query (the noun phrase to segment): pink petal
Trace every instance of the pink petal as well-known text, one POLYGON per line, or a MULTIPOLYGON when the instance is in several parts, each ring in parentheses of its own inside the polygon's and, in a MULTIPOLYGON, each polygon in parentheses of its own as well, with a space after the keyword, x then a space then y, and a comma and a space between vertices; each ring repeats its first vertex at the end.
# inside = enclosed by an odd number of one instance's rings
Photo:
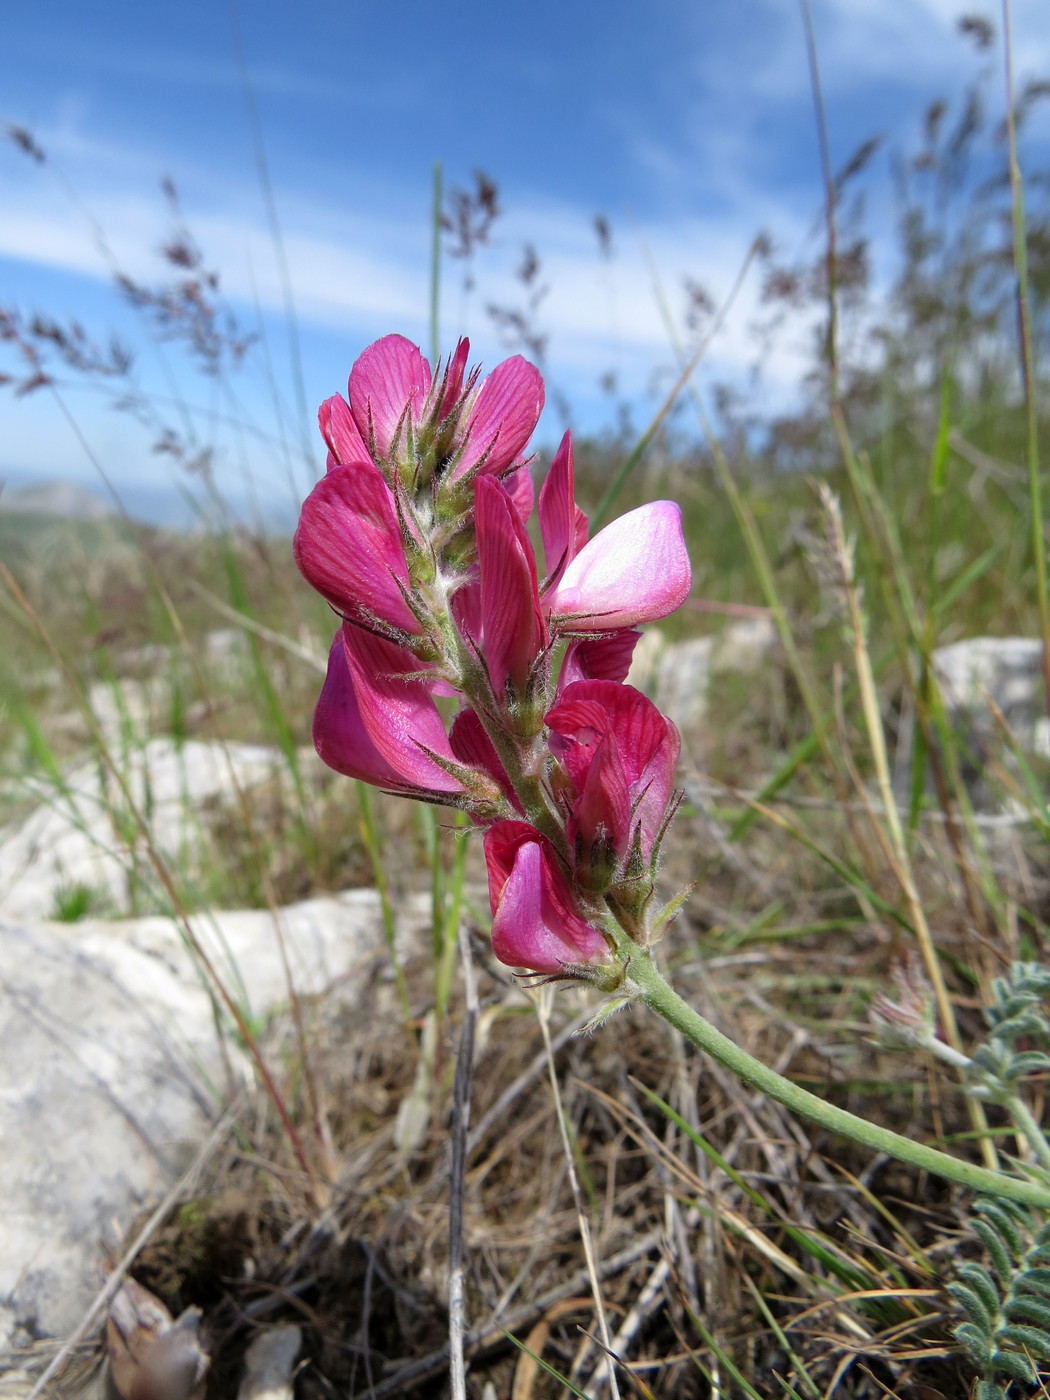
POLYGON ((400 447, 409 424, 414 429, 421 419, 431 384, 430 367, 419 348, 401 335, 388 335, 369 346, 354 364, 349 379, 350 408, 357 427, 364 441, 378 458, 389 459, 393 445, 400 432, 400 447))
POLYGON ((337 772, 373 785, 395 791, 412 792, 417 791, 411 784, 407 785, 401 773, 388 763, 372 742, 362 720, 340 630, 336 634, 330 651, 326 679, 316 706, 313 721, 313 737, 316 751, 326 765, 337 772))
POLYGON ((535 560, 530 540, 511 499, 502 484, 488 475, 477 480, 475 499, 475 524, 481 588, 483 650, 495 694, 501 697, 509 677, 518 693, 523 691, 534 663, 546 644, 546 630, 539 599, 535 560))
POLYGON ((392 494, 375 464, 362 461, 352 466, 335 466, 315 487, 304 503, 293 543, 294 557, 305 578, 342 613, 361 620, 376 617, 407 632, 419 633, 419 624, 405 602, 397 581, 408 587, 409 577, 392 494))
POLYGON ((547 587, 555 586, 569 563, 587 542, 588 519, 575 503, 571 433, 566 432, 541 489, 539 499, 539 518, 548 575, 547 587))
MULTIPOLYGON (((569 775, 578 793, 586 792, 594 763, 609 761, 601 756, 604 737, 612 735, 633 812, 632 827, 641 821, 644 850, 650 849, 662 823, 672 791, 680 750, 678 731, 649 699, 632 687, 607 681, 584 681, 567 686, 545 719, 550 731, 550 749, 569 775)), ((608 825, 611 832, 620 814, 610 809, 608 825)))
POLYGON ((449 733, 450 746, 456 758, 465 766, 480 769, 494 779, 502 792, 516 810, 523 813, 521 804, 511 785, 510 780, 493 744, 475 711, 466 707, 456 715, 449 733))
POLYGON ((369 462, 370 457, 367 447, 354 421, 348 404, 340 395, 336 395, 323 402, 318 411, 318 420, 322 435, 329 449, 329 470, 335 465, 351 465, 358 462, 369 462))
POLYGON ((534 486, 529 466, 524 463, 501 478, 502 483, 513 501, 516 510, 523 524, 527 524, 532 512, 535 494, 534 486))
POLYGON ((456 350, 447 362, 440 386, 441 391, 436 416, 438 420, 443 420, 455 406, 462 393, 465 370, 469 354, 469 340, 463 336, 458 342, 456 350))
POLYGON ((579 801, 574 811, 575 825, 583 839, 585 855, 589 853, 595 841, 603 835, 617 855, 624 855, 630 843, 632 824, 631 797, 614 735, 607 731, 596 746, 586 774, 579 801))
POLYGON ((440 793, 463 791, 463 785, 428 755, 433 754, 450 762, 455 761, 442 720, 431 695, 431 672, 405 649, 361 628, 343 624, 342 639, 362 723, 375 749, 404 782, 418 789, 440 793))
POLYGON ((507 965, 542 973, 559 973, 568 963, 598 963, 608 958, 608 947, 602 935, 574 911, 571 892, 547 840, 525 822, 506 821, 495 824, 485 835, 485 848, 489 877, 490 901, 493 909, 492 944, 496 957, 507 965))
POLYGON ((691 585, 691 571, 682 533, 680 509, 674 502, 660 501, 633 510, 608 525, 569 562, 555 591, 547 596, 547 603, 562 632, 603 631, 627 628, 668 615, 687 598, 691 585))
POLYGON ((636 630, 625 630, 607 633, 601 637, 572 641, 566 650, 558 680, 559 695, 569 684, 585 680, 597 679, 622 682, 627 676, 636 645, 642 634, 636 630))
POLYGON ((488 474, 498 474, 511 465, 527 443, 538 421, 544 402, 543 380, 536 368, 518 355, 499 364, 482 383, 463 426, 465 444, 462 456, 456 465, 450 479, 454 484, 478 468, 488 474))

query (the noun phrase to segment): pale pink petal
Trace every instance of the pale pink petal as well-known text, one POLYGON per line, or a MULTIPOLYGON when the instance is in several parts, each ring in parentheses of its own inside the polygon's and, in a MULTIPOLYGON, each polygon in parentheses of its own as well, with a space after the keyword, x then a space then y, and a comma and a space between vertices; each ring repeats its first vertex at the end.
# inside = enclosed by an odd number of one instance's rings
POLYGON ((481 385, 461 430, 464 437, 464 450, 451 475, 453 484, 477 469, 489 474, 498 474, 511 465, 527 443, 538 421, 544 402, 543 380, 536 368, 518 355, 497 366, 481 385))
MULTIPOLYGON (((626 785, 632 815, 629 830, 641 822, 643 851, 651 850, 671 797, 681 744, 676 728, 647 697, 633 687, 608 681, 587 681, 568 685, 546 717, 551 751, 563 766, 579 794, 589 793, 587 814, 579 803, 574 809, 575 815, 593 831, 601 817, 594 806, 602 789, 595 789, 595 766, 616 764, 618 774, 598 776, 608 790, 610 806, 605 818, 605 827, 622 844, 627 830, 617 795, 620 776, 626 785)), ((626 846, 617 844, 621 854, 626 846)))
POLYGON ((459 340, 455 353, 448 359, 440 384, 440 399, 438 403, 436 417, 440 420, 444 419, 455 406, 463 391, 464 376, 469 353, 469 340, 464 337, 459 340))
POLYGON ((402 440, 409 425, 414 429, 422 417, 431 383, 430 367, 419 348, 401 335, 388 335, 369 346, 354 364, 349 379, 350 408, 357 427, 364 441, 378 458, 389 459, 395 438, 400 431, 402 440))
POLYGON ((405 602, 398 581, 407 587, 409 577, 392 494, 374 464, 361 462, 351 467, 337 466, 331 469, 305 500, 293 543, 294 557, 305 578, 343 614, 360 619, 377 618, 408 632, 419 633, 420 625, 405 602))
POLYGON ((629 846, 632 828, 631 796, 614 735, 607 731, 595 747, 578 802, 573 813, 575 830, 581 834, 585 856, 599 837, 603 837, 617 855, 623 855, 629 846))
POLYGON ((686 599, 691 586, 691 571, 682 533, 680 509, 674 502, 660 501, 633 510, 608 525, 570 561, 556 589, 544 599, 561 632, 619 630, 669 615, 686 599))

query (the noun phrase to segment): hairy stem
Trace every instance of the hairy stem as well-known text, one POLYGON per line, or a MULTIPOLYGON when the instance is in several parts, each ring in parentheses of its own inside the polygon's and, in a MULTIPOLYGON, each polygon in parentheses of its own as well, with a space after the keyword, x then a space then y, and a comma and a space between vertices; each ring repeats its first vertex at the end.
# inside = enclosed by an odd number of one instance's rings
POLYGON ((671 987, 648 952, 634 950, 628 974, 646 1004, 700 1048, 711 1055, 746 1082, 783 1105, 830 1130, 915 1167, 924 1170, 976 1192, 1006 1198, 1044 1208, 1050 1206, 1050 1187, 972 1164, 878 1126, 833 1105, 788 1080, 748 1054, 696 1012, 671 987))

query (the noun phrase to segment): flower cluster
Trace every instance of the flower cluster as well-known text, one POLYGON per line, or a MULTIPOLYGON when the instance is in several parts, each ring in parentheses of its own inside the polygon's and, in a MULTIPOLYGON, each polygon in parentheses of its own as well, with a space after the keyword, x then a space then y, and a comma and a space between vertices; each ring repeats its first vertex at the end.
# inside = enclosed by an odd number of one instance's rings
POLYGON ((337 395, 323 404, 318 418, 328 450, 327 472, 305 501, 293 548, 300 571, 341 616, 313 723, 319 756, 333 769, 387 790, 463 809, 484 829, 496 955, 507 964, 541 974, 581 978, 611 989, 622 977, 624 940, 644 944, 653 937, 652 891, 661 838, 677 799, 672 785, 680 746, 676 729, 642 693, 624 683, 641 624, 665 616, 684 601, 692 582, 677 504, 662 500, 629 512, 589 539, 588 519, 576 504, 571 438, 566 434, 537 499, 545 571, 542 575, 527 527, 535 498, 525 450, 544 403, 539 371, 519 356, 505 361, 486 378, 467 366, 467 341, 434 373, 418 348, 400 336, 386 336, 363 353, 350 372, 347 401, 337 395), (452 698, 459 706, 448 726, 437 701, 452 698))

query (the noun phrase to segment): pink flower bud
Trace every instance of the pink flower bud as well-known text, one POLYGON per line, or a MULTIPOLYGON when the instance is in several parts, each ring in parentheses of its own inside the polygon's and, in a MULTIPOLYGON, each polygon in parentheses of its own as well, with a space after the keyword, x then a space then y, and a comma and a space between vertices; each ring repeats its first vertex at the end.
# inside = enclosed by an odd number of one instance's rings
POLYGON ((604 937, 582 917, 575 907, 572 894, 550 842, 528 823, 502 820, 489 829, 484 838, 491 908, 493 912, 492 943, 494 953, 502 963, 540 973, 556 974, 575 964, 596 964, 608 959, 609 949, 604 937))
POLYGON ((691 571, 682 533, 680 508, 674 502, 660 501, 634 509, 607 526, 569 561, 555 589, 545 599, 553 624, 564 634, 619 630, 664 617, 677 608, 688 595, 691 585, 691 571))
POLYGON ((404 600, 409 584, 409 574, 392 494, 375 464, 361 461, 333 467, 317 484, 304 503, 292 546, 296 561, 306 580, 347 617, 366 622, 377 620, 416 635, 421 627, 404 600))

